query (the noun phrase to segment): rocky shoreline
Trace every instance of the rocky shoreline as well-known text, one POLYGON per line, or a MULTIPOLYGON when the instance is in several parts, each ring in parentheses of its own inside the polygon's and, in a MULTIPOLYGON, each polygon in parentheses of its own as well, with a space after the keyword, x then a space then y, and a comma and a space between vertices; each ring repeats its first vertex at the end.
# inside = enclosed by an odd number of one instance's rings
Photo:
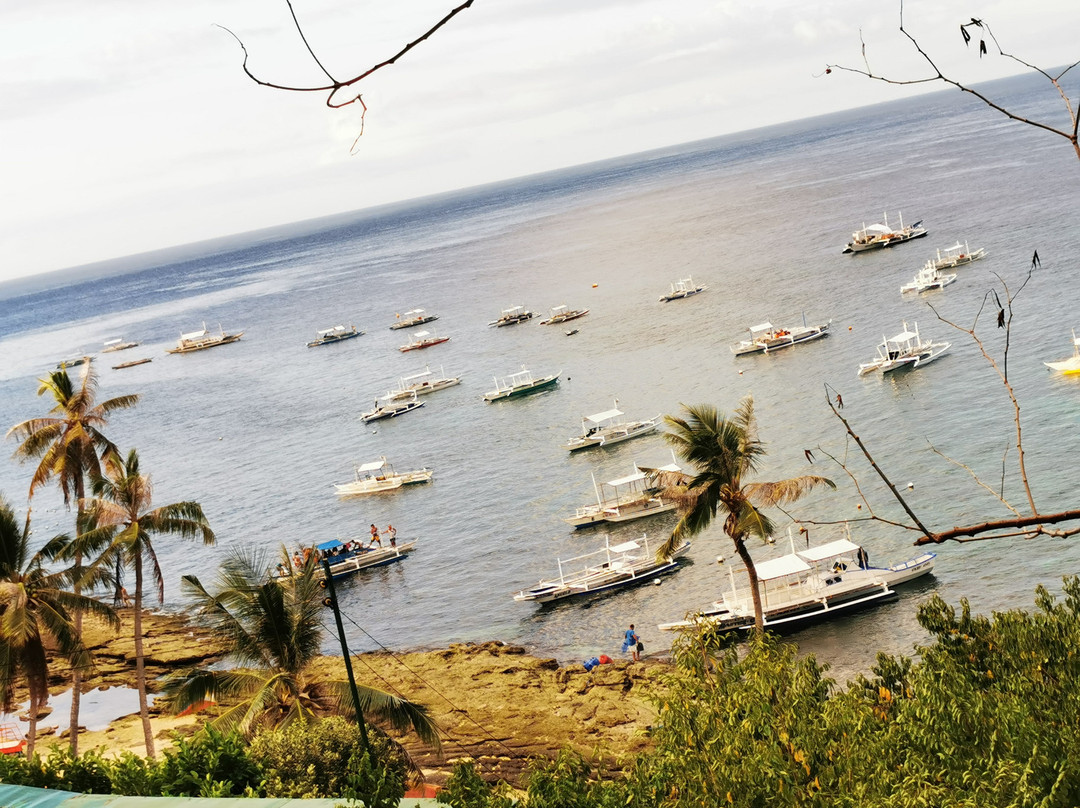
MULTIPOLYGON (((399 653, 369 653, 352 657, 357 680, 425 704, 444 732, 442 756, 436 755, 414 738, 398 737, 432 783, 443 783, 458 760, 472 758, 486 779, 503 779, 520 786, 532 758, 553 758, 564 747, 570 746, 590 758, 600 753, 607 771, 617 771, 648 744, 648 730, 656 715, 646 696, 649 687, 669 666, 657 660, 605 664, 588 673, 581 664, 560 666, 556 660, 530 656, 523 647, 495 642, 456 644, 442 650, 399 653)), ((179 616, 143 612, 144 640, 148 678, 151 682, 176 669, 223 659, 226 649, 205 631, 179 616)), ((86 635, 98 667, 86 683, 86 689, 134 685, 135 671, 130 609, 121 610, 122 627, 118 635, 100 626, 87 626, 86 635)), ((80 750, 101 747, 108 753, 142 752, 142 734, 137 715, 117 719, 104 731, 80 733, 80 750)), ((190 735, 208 716, 174 717, 153 710, 154 733, 165 744, 177 732, 190 735)), ((340 657, 321 657, 312 668, 316 675, 345 679, 344 663, 340 657)), ((53 676, 58 689, 66 687, 67 671, 58 662, 53 676)))

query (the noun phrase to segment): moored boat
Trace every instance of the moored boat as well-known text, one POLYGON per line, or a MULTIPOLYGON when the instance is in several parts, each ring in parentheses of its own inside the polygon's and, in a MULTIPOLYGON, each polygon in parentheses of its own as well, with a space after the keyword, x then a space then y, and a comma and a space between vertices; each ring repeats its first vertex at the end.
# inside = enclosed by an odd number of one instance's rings
POLYGON ((945 273, 936 268, 934 260, 928 260, 926 264, 916 275, 912 282, 901 286, 900 293, 915 292, 922 292, 941 289, 957 280, 957 273, 945 273))
POLYGON ((399 351, 404 352, 428 348, 438 344, 444 343, 450 340, 450 336, 440 336, 432 332, 424 330, 415 333, 412 340, 405 345, 399 347, 399 351))
POLYGON ((397 490, 403 486, 431 482, 433 471, 426 468, 405 472, 397 473, 384 455, 378 460, 355 467, 354 480, 348 483, 333 485, 339 497, 346 497, 397 490))
POLYGON ((883 216, 883 223, 874 224, 869 226, 864 225, 862 229, 854 232, 851 241, 843 248, 843 253, 856 253, 893 246, 897 244, 926 236, 928 232, 922 225, 921 219, 910 226, 904 226, 901 213, 899 229, 893 228, 888 225, 887 215, 883 216))
POLYGON ((552 387, 557 385, 561 371, 537 378, 523 365, 521 371, 511 374, 503 379, 495 378, 496 389, 485 393, 483 397, 485 401, 491 402, 525 395, 552 387))
POLYGON ((1066 359, 1054 362, 1043 362, 1049 369, 1066 375, 1080 374, 1080 340, 1076 337, 1075 328, 1072 332, 1072 340, 1074 351, 1074 355, 1066 359))
POLYGON ((93 355, 85 355, 70 358, 70 359, 63 360, 56 365, 57 369, 62 370, 69 368, 80 366, 89 362, 94 358, 93 355))
POLYGON ((577 529, 604 523, 621 523, 675 511, 677 504, 660 496, 657 480, 660 472, 678 472, 682 470, 675 464, 645 471, 634 465, 634 471, 629 475, 597 485, 594 476, 593 481, 596 502, 577 508, 572 516, 564 517, 563 521, 577 529))
POLYGON ((460 383, 461 377, 447 377, 441 366, 438 375, 432 372, 429 366, 426 366, 424 371, 401 377, 398 390, 391 391, 388 395, 397 398, 409 398, 416 395, 422 395, 434 392, 454 386, 460 383))
POLYGON ((112 369, 124 369, 148 363, 152 362, 152 358, 142 358, 129 361, 112 366, 112 369))
POLYGON ((130 349, 139 345, 139 342, 126 342, 119 338, 109 340, 105 341, 102 353, 107 353, 130 349))
POLYGON ((438 319, 438 315, 429 314, 422 309, 414 309, 401 314, 396 315, 397 319, 395 323, 389 326, 390 330, 395 330, 407 328, 431 322, 438 319))
POLYGON ((567 322, 584 316, 589 313, 589 309, 577 310, 571 310, 565 305, 560 305, 551 309, 549 317, 541 321, 539 325, 557 324, 567 322))
POLYGON ((366 332, 358 330, 354 324, 348 327, 341 325, 336 325, 334 327, 317 331, 317 336, 315 340, 307 343, 307 348, 316 347, 324 345, 337 343, 363 335, 366 332))
POLYGON ((766 353, 828 336, 831 321, 821 325, 809 326, 804 322, 802 326, 780 327, 773 326, 769 321, 749 328, 749 337, 731 346, 731 351, 737 356, 759 353, 766 353))
MULTIPOLYGON (((794 546, 789 554, 755 564, 766 630, 780 632, 796 630, 812 622, 845 614, 855 609, 897 599, 894 587, 931 573, 937 556, 933 553, 924 553, 904 562, 886 567, 872 567, 863 548, 848 539, 842 539, 795 552, 794 546)), ((754 610, 752 594, 747 580, 736 581, 736 568, 728 564, 731 591, 707 608, 685 619, 659 625, 660 630, 674 630, 702 624, 720 632, 747 631, 754 626, 754 610)))
POLYGON ((708 288, 707 286, 695 284, 691 276, 687 278, 676 281, 671 284, 671 288, 668 294, 660 296, 659 300, 663 303, 686 298, 695 295, 704 291, 708 288))
MULTIPOLYGON (((317 544, 313 550, 314 554, 309 563, 314 563, 318 565, 314 573, 317 579, 324 581, 326 576, 322 561, 328 562, 331 577, 335 580, 351 575, 361 570, 383 566, 400 561, 415 549, 416 541, 411 539, 393 543, 383 547, 365 546, 359 539, 346 542, 337 539, 317 544)), ((274 577, 280 579, 286 579, 295 572, 295 567, 288 567, 282 562, 277 568, 274 577)), ((299 559, 299 554, 293 558, 299 559)))
POLYGON ((400 391, 392 391, 375 401, 375 406, 373 410, 362 413, 360 417, 365 423, 383 419, 396 417, 400 415, 424 407, 424 402, 417 401, 417 396, 415 391, 404 392, 400 391))
POLYGON ((513 306, 502 311, 497 319, 488 323, 488 326, 503 327, 520 323, 532 318, 534 314, 522 306, 513 306))
POLYGON ((569 451, 573 452, 593 447, 614 445, 623 441, 653 433, 659 426, 661 415, 649 419, 629 421, 621 420, 624 413, 618 409, 618 400, 614 409, 584 416, 582 420, 582 434, 569 440, 566 445, 569 451))
POLYGON ((678 559, 689 549, 690 543, 685 541, 670 556, 658 559, 655 548, 650 548, 647 535, 612 546, 608 536, 602 548, 570 559, 556 559, 559 574, 556 578, 540 580, 535 586, 518 592, 513 596, 516 601, 546 603, 564 599, 598 594, 647 582, 678 568, 678 559))
POLYGON ((972 252, 966 241, 963 245, 958 242, 954 245, 943 250, 939 249, 935 259, 931 259, 934 268, 939 270, 953 268, 971 263, 986 256, 986 248, 978 248, 972 252))
POLYGON ((903 323, 904 331, 891 338, 886 337, 878 347, 876 358, 870 362, 860 364, 858 371, 860 375, 879 370, 885 373, 903 369, 918 369, 945 354, 952 345, 947 342, 936 342, 921 339, 917 323, 912 331, 908 331, 906 322, 903 323))
POLYGON ((172 349, 167 349, 167 353, 178 354, 193 352, 232 343, 240 340, 244 332, 239 332, 228 334, 219 324, 220 334, 208 333, 204 323, 202 329, 196 332, 182 333, 176 347, 172 349))

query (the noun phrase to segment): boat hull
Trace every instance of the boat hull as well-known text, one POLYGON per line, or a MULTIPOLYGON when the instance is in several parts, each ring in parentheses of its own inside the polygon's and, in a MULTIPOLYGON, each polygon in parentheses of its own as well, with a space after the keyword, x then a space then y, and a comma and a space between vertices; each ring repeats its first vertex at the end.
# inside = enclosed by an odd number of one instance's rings
POLYGON ((657 419, 651 422, 642 422, 638 425, 629 427, 622 431, 612 434, 598 434, 591 436, 583 436, 568 443, 567 447, 570 452, 575 452, 591 448, 609 446, 635 438, 654 433, 660 427, 657 419))
POLYGON ((411 320, 397 322, 389 326, 389 330, 397 330, 409 328, 428 323, 438 319, 438 315, 431 315, 419 318, 409 319, 411 320))
POLYGON ((498 390, 489 392, 484 395, 484 400, 490 402, 529 395, 529 394, 552 387, 558 383, 559 379, 558 375, 549 378, 538 380, 528 385, 525 385, 507 390, 498 390))
POLYGON ((311 348, 326 345, 334 344, 358 337, 366 333, 360 330, 355 332, 348 332, 344 334, 319 340, 315 340, 307 343, 307 347, 311 348))
POLYGON ((388 418, 393 418, 405 413, 413 411, 424 406, 424 402, 410 402, 404 406, 389 408, 383 408, 370 412, 361 415, 361 420, 367 423, 388 418))
POLYGON ((426 340, 421 342, 408 344, 399 348, 399 351, 406 352, 423 349, 444 343, 450 340, 450 337, 436 338, 438 339, 426 340))
POLYGON ((554 316, 540 322, 540 325, 558 324, 568 322, 584 316, 588 314, 590 310, 582 310, 554 316))
POLYGON ((243 331, 235 334, 230 334, 216 337, 211 340, 189 345, 179 345, 175 348, 166 350, 168 354, 185 354, 233 343, 239 341, 243 335, 243 331))
MULTIPOLYGON (((336 562, 330 562, 331 577, 335 580, 349 576, 361 570, 384 566, 404 560, 408 553, 412 552, 415 547, 415 541, 400 542, 396 547, 388 547, 361 551, 336 562)), ((319 579, 325 579, 325 573, 320 565, 319 579)))
POLYGON ((813 327, 805 329, 792 329, 789 336, 785 337, 757 340, 744 340, 731 348, 735 356, 740 356, 759 353, 768 353, 828 336, 829 324, 813 327))

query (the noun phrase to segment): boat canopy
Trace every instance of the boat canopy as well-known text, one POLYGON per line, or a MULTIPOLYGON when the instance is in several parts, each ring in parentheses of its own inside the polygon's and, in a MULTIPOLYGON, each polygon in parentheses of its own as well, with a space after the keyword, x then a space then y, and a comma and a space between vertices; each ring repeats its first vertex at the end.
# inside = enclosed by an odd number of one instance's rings
POLYGON ((889 343, 900 343, 909 341, 918 338, 918 334, 909 331, 905 331, 900 334, 886 340, 889 343))
POLYGON ((615 487, 625 485, 646 479, 646 473, 638 470, 633 474, 607 482, 607 485, 615 487))
POLYGON ((809 564, 797 555, 789 554, 782 557, 761 562, 755 565, 758 579, 762 581, 770 580, 811 571, 809 564))
POLYGON ((641 548, 637 541, 632 540, 606 548, 611 552, 616 553, 627 553, 641 548))
POLYGON ((595 423, 599 423, 625 414, 617 409, 612 409, 595 414, 586 416, 584 420, 595 423))
POLYGON ((334 335, 332 334, 344 332, 348 329, 343 325, 338 325, 331 328, 317 331, 318 335, 323 336, 334 335))
POLYGON ((201 338, 207 336, 209 332, 204 329, 195 332, 185 333, 181 333, 181 339, 186 340, 191 340, 201 338))
POLYGON ((840 539, 818 546, 796 551, 800 557, 811 562, 815 562, 842 555, 851 554, 858 554, 860 546, 846 539, 840 539))
POLYGON ((414 339, 418 341, 421 339, 430 335, 430 332, 426 330, 422 330, 414 333, 414 339))
POLYGON ((770 322, 764 322, 764 323, 750 327, 751 334, 754 334, 772 331, 773 327, 770 322))
POLYGON ((383 458, 378 461, 371 462, 363 464, 357 468, 357 471, 364 472, 376 471, 382 468, 386 465, 387 459, 383 458))
MULTIPOLYGON (((406 381, 418 379, 433 375, 430 367, 426 367, 425 370, 409 375, 403 376, 401 381, 406 381)), ((419 332, 422 333, 427 333, 425 332, 419 332)))
POLYGON ((424 309, 414 309, 404 313, 403 317, 408 318, 412 316, 413 318, 424 315, 424 309))
POLYGON ((326 551, 336 549, 344 546, 340 540, 336 539, 328 541, 316 545, 316 549, 320 551, 326 551))
POLYGON ((119 344, 122 342, 122 338, 118 338, 114 339, 108 340, 104 342, 104 346, 110 346, 119 344))

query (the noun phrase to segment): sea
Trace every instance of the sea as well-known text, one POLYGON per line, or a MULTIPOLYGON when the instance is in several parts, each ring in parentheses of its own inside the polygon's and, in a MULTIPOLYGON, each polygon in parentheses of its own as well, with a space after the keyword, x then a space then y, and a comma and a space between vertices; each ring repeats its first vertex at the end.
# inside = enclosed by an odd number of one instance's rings
MULTIPOLYGON (((557 561, 640 536, 661 542, 675 524, 670 514, 604 529, 573 530, 561 519, 595 499, 594 484, 674 461, 662 434, 571 455, 565 447, 585 415, 617 407, 633 419, 680 412, 684 404, 710 403, 728 413, 751 394, 767 454, 755 479, 770 480, 814 473, 837 482, 772 515, 778 526, 775 544, 753 543, 758 560, 788 551, 795 518, 811 523, 811 543, 850 535, 868 549, 872 562, 896 562, 918 554, 913 531, 867 517, 901 521, 901 511, 827 404, 841 393, 844 418, 925 523, 940 529, 1010 515, 1000 498, 1027 508, 1017 473, 1017 425, 1002 371, 1018 397, 1027 469, 1035 502, 1045 513, 1076 506, 1080 379, 1051 374, 1043 364, 1072 354, 1072 330, 1080 326, 1080 162, 1065 139, 1007 119, 964 93, 944 91, 283 227, 0 286, 0 423, 5 429, 51 408, 37 382, 64 359, 94 352, 101 399, 137 392, 138 407, 112 415, 106 432, 124 451, 135 447, 154 482, 154 503, 199 501, 218 539, 212 547, 166 535, 154 539, 168 611, 190 610, 180 578, 192 574, 212 589, 220 561, 234 551, 261 551, 269 564, 301 545, 366 536, 371 523, 418 542, 407 560, 338 582, 350 651, 425 649, 498 639, 567 664, 604 653, 618 658, 625 627, 635 624, 648 653, 664 653, 674 638, 656 626, 711 604, 727 587, 733 549, 718 523, 696 539, 681 569, 655 584, 546 608, 514 601, 513 594, 557 573, 557 561), (953 344, 947 356, 914 373, 856 376, 884 338, 917 325, 923 336, 953 344), (461 385, 424 397, 424 407, 401 417, 365 425, 359 416, 398 382, 425 367, 463 378, 461 385), (382 495, 339 500, 333 485, 351 480, 356 466, 385 456, 398 470, 431 467, 433 482, 382 495), (831 323, 828 338, 770 354, 735 358, 730 349, 755 323, 802 324, 831 323), (959 242, 989 252, 943 291, 903 296, 899 290, 938 251, 959 242), (853 231, 887 216, 890 224, 922 222, 928 237, 876 253, 841 254, 853 231), (558 387, 521 399, 486 404, 482 394, 524 366, 536 375, 561 372, 558 387), (397 315, 420 307, 439 316, 427 328, 451 339, 426 351, 399 352, 413 332, 388 329, 397 315), (167 355, 179 334, 205 328, 245 332, 238 343, 188 355, 167 355), (308 349, 318 329, 354 324, 367 333, 337 345, 308 349), (591 312, 568 326, 540 326, 550 308, 563 304, 591 312), (536 311, 535 319, 507 329, 487 325, 515 304, 536 311), (708 289, 694 298, 662 304, 673 282, 689 278, 708 289), (135 350, 102 355, 103 342, 119 337, 141 343, 135 350), (998 306, 1012 295, 1009 332, 995 328, 998 306), (110 365, 144 356, 153 362, 118 371, 110 365)), ((806 629, 791 638, 842 680, 869 669, 878 651, 909 655, 928 638, 915 619, 919 604, 933 594, 979 612, 1032 607, 1038 585, 1059 592, 1063 578, 1080 570, 1080 541, 1042 536, 943 544, 934 571, 892 603, 806 629)), ((983 88, 1019 114, 1067 124, 1059 96, 1038 76, 1001 80, 983 88)), ((32 501, 35 541, 72 529, 73 517, 51 487, 32 501)), ((0 461, 0 492, 23 514, 33 465, 0 461)), ((887 98, 889 89, 864 83, 850 91, 887 98)), ((325 651, 340 652, 328 611, 325 651)))

